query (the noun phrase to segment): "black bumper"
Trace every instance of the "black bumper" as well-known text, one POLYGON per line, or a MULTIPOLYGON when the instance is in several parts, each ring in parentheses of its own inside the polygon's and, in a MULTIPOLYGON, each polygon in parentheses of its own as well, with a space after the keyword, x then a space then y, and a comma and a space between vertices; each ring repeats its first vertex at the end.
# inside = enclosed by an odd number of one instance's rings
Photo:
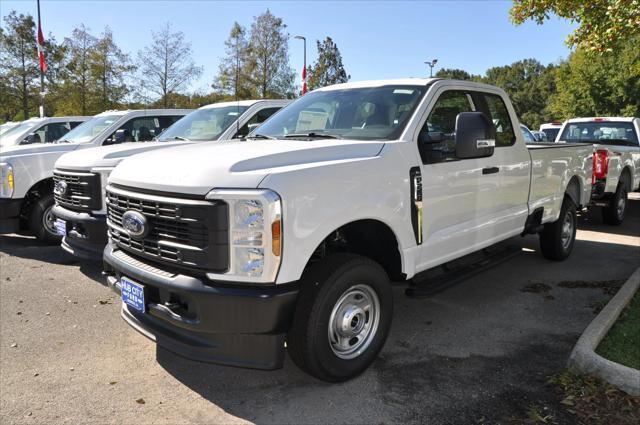
POLYGON ((591 202, 592 206, 605 207, 609 207, 611 198, 610 194, 605 193, 605 189, 606 181, 602 180, 598 180, 592 185, 591 202))
POLYGON ((66 251, 82 259, 93 261, 101 261, 104 248, 108 241, 106 220, 106 216, 95 216, 88 213, 71 211, 59 205, 55 205, 52 210, 54 215, 58 218, 66 221, 66 235, 63 239, 61 245, 66 251))
POLYGON ((218 285, 203 278, 155 271, 125 254, 112 244, 107 244, 104 253, 104 267, 108 277, 107 282, 114 291, 120 292, 120 277, 125 276, 143 285, 145 293, 146 313, 142 313, 123 304, 122 317, 133 327, 165 348, 187 358, 199 361, 259 369, 274 369, 282 367, 284 356, 284 342, 293 314, 298 293, 298 284, 277 285, 266 285, 262 287, 248 287, 240 284, 232 285, 228 284, 218 285))
POLYGON ((4 199, 0 199, 0 234, 14 233, 19 231, 20 217, 19 218, 22 206, 23 199, 4 199))

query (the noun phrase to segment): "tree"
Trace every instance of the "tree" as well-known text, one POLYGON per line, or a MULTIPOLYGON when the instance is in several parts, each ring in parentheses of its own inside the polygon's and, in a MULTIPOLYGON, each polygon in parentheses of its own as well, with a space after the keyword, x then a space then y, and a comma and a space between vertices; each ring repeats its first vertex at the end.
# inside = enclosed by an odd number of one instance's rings
POLYGON ((248 57, 249 53, 248 51, 249 47, 246 31, 239 23, 235 22, 225 43, 225 51, 226 55, 221 61, 218 74, 214 82, 213 87, 220 92, 230 97, 241 99, 248 99, 255 96, 255 90, 250 81, 248 57))
POLYGON ((435 77, 440 78, 462 80, 471 80, 478 79, 480 76, 475 76, 462 69, 452 69, 444 68, 436 71, 435 77))
POLYGON ((640 34, 640 0, 514 0, 514 4, 510 12, 511 19, 517 26, 530 19, 535 21, 540 25, 553 14, 579 24, 578 28, 567 39, 567 44, 571 46, 578 46, 588 51, 604 52, 623 47, 627 41, 640 34))
POLYGON ((129 90, 125 80, 126 75, 134 70, 134 66, 130 62, 129 55, 125 54, 115 43, 111 29, 107 26, 90 54, 90 61, 91 75, 97 88, 99 93, 97 101, 100 111, 111 109, 120 105, 129 90))
POLYGON ((289 35, 286 31, 286 26, 281 18, 276 17, 268 10, 255 18, 250 30, 247 67, 251 82, 257 86, 259 96, 263 98, 271 98, 292 97, 295 92, 295 74, 289 64, 288 47, 289 35))
POLYGON ((345 83, 350 79, 350 75, 347 75, 342 62, 342 56, 337 46, 330 37, 326 37, 324 41, 317 40, 318 58, 314 65, 308 68, 309 73, 308 84, 310 90, 334 84, 345 83))
POLYGON ((7 105, 2 107, 10 107, 4 115, 12 115, 12 118, 29 118, 32 108, 37 102, 37 91, 35 84, 39 76, 39 64, 37 58, 35 23, 31 15, 18 14, 13 10, 4 19, 6 29, 0 30, 0 77, 2 81, 3 91, 6 90, 6 100, 12 103, 13 107, 7 105))
POLYGON ((579 48, 565 61, 559 66, 556 77, 557 93, 551 100, 550 109, 559 118, 564 119, 580 116, 640 116, 640 36, 629 41, 626 46, 619 50, 602 54, 596 54, 583 48, 579 48))
POLYGON ((533 128, 538 127, 541 123, 550 121, 553 117, 547 106, 549 100, 554 94, 556 89, 554 76, 556 67, 552 65, 546 66, 534 59, 525 59, 506 66, 494 67, 487 70, 486 76, 480 79, 483 82, 503 88, 508 94, 521 121, 533 128))
POLYGON ((164 108, 168 106, 168 95, 186 89, 190 82, 198 78, 202 73, 202 67, 196 66, 192 58, 191 43, 185 41, 185 35, 182 31, 172 32, 170 23, 166 23, 159 32, 152 32, 152 43, 138 53, 138 57, 140 77, 144 89, 160 97, 164 108))
POLYGON ((72 36, 64 40, 63 44, 67 52, 68 56, 66 67, 67 71, 67 77, 65 87, 69 97, 70 102, 68 102, 64 112, 79 111, 81 115, 87 115, 90 110, 89 102, 95 94, 95 90, 91 83, 92 82, 91 67, 91 56, 97 44, 97 39, 90 33, 90 29, 82 24, 72 31, 72 36))

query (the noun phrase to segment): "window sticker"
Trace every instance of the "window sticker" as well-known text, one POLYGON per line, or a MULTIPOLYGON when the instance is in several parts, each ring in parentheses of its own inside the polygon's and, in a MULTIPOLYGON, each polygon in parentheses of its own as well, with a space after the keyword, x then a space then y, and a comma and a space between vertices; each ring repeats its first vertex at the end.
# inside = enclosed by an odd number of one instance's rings
POLYGON ((308 132, 314 130, 325 130, 328 119, 328 113, 324 111, 309 111, 305 110, 300 112, 296 125, 295 133, 304 132, 308 132))

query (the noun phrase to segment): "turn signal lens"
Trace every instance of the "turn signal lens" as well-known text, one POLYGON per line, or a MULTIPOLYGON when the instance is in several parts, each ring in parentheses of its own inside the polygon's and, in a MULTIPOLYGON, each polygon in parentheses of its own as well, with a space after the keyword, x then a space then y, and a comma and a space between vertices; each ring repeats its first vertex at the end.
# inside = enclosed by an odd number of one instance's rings
POLYGON ((281 220, 279 219, 272 223, 272 251, 274 256, 279 257, 281 254, 281 220))

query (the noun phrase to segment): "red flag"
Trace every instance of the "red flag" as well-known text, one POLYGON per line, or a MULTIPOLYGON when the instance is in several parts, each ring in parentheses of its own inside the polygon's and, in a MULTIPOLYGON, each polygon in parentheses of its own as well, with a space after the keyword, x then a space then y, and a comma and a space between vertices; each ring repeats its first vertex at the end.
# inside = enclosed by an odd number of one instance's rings
MULTIPOLYGON (((37 44, 39 60, 42 74, 46 73, 47 66, 44 55, 44 41, 39 12, 38 14, 38 27, 37 44)), ((38 13, 39 11, 39 0, 38 2, 38 13)))
POLYGON ((306 77, 307 76, 306 67, 304 67, 302 73, 302 78, 303 82, 302 93, 303 95, 306 94, 307 90, 307 86, 306 77))

